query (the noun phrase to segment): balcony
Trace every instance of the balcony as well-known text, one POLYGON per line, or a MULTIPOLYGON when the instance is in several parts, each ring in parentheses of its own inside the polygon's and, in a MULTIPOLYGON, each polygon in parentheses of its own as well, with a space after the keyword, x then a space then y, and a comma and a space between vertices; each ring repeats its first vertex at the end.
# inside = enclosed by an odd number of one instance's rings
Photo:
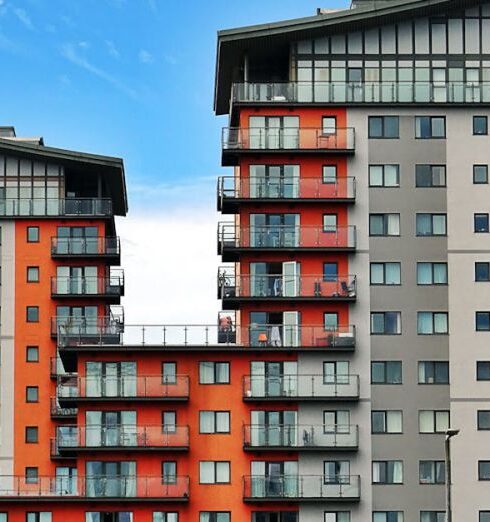
POLYGON ((0 199, 0 217, 15 217, 19 218, 28 217, 52 217, 67 216, 75 218, 80 217, 97 217, 104 218, 113 216, 112 201, 110 198, 81 198, 51 199, 38 199, 26 198, 10 199, 0 199))
POLYGON ((51 419, 56 420, 71 420, 76 419, 78 411, 76 407, 61 407, 60 403, 56 397, 51 397, 50 402, 50 413, 51 419))
POLYGON ((109 316, 96 317, 56 316, 51 318, 51 337, 58 337, 59 343, 64 344, 69 342, 69 340, 74 338, 82 342, 93 342, 111 344, 119 344, 121 334, 124 329, 124 315, 111 315, 109 316))
POLYGON ((121 425, 119 426, 70 426, 69 433, 56 435, 56 452, 61 455, 74 455, 80 452, 141 451, 185 451, 189 449, 189 426, 176 426, 166 429, 161 426, 135 426, 121 425))
POLYGON ((244 154, 258 154, 262 153, 273 154, 306 154, 339 154, 354 153, 355 147, 355 128, 338 128, 327 131, 319 127, 312 128, 302 127, 285 127, 269 128, 261 127, 249 128, 227 127, 222 129, 222 162, 224 166, 238 166, 238 158, 244 154))
POLYGON ((189 498, 189 476, 175 476, 170 484, 163 483, 162 476, 101 476, 72 478, 68 477, 40 476, 35 479, 18 476, 0 476, 0 502, 10 502, 15 501, 23 504, 27 502, 52 501, 62 500, 64 502, 74 501, 106 502, 116 500, 120 502, 140 502, 144 501, 161 502, 187 502, 189 498))
POLYGON ((260 177, 240 178, 232 176, 225 176, 218 179, 217 194, 217 202, 218 210, 226 214, 238 212, 241 203, 254 203, 263 202, 268 204, 277 203, 311 202, 322 203, 354 203, 356 194, 355 177, 340 177, 324 180, 317 177, 285 177, 270 178, 260 177))
POLYGON ((490 102, 490 82, 484 82, 338 82, 288 82, 284 83, 234 83, 232 91, 232 102, 242 104, 258 104, 263 103, 267 105, 295 104, 336 103, 343 104, 347 103, 356 104, 413 104, 475 104, 479 105, 490 102))
POLYGON ((120 299, 124 294, 124 275, 122 271, 106 277, 52 277, 51 282, 51 296, 56 299, 75 298, 103 298, 112 302, 118 303, 120 299))
POLYGON ((53 259, 104 259, 110 261, 115 264, 120 264, 120 242, 119 237, 60 237, 51 237, 51 255, 53 259))
POLYGON ((60 378, 58 382, 57 393, 59 404, 66 407, 79 403, 92 402, 96 403, 107 402, 141 401, 145 402, 152 401, 187 401, 189 397, 189 376, 177 375, 172 380, 161 375, 149 376, 127 376, 123 377, 85 377, 71 376, 64 378, 60 378))
POLYGON ((347 375, 327 376, 319 375, 279 375, 275 376, 249 375, 243 377, 243 401, 348 401, 359 400, 359 375, 347 375))
POLYGON ((288 225, 280 226, 270 225, 254 227, 241 227, 231 223, 218 223, 218 255, 221 255, 224 262, 233 262, 238 261, 241 253, 271 252, 285 252, 289 253, 304 252, 325 252, 354 251, 356 247, 356 226, 339 226, 334 229, 325 230, 322 226, 298 226, 288 225))
POLYGON ((273 450, 284 451, 292 450, 309 451, 320 451, 345 450, 350 451, 358 449, 358 425, 337 425, 329 426, 317 425, 313 426, 309 425, 244 425, 244 440, 243 444, 244 450, 253 451, 269 451, 273 450))
POLYGON ((293 475, 259 476, 243 476, 243 499, 248 502, 269 501, 322 501, 344 502, 360 501, 360 476, 356 475, 346 476, 337 476, 333 479, 318 475, 293 475))
POLYGON ((238 309, 241 303, 246 302, 301 301, 313 301, 336 302, 343 301, 352 302, 356 300, 356 275, 349 275, 326 278, 322 275, 275 274, 257 275, 236 275, 232 273, 228 274, 225 269, 220 269, 218 276, 218 298, 223 300, 224 309, 238 309))

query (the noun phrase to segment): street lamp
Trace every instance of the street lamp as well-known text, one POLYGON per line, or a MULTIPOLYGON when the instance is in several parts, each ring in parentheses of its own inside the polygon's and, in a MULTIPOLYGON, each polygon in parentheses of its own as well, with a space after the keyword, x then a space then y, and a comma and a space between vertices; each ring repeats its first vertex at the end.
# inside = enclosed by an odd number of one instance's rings
POLYGON ((446 487, 446 522, 452 522, 451 494, 451 462, 450 443, 450 439, 454 436, 458 435, 460 431, 459 429, 454 429, 448 428, 445 432, 445 465, 446 487))

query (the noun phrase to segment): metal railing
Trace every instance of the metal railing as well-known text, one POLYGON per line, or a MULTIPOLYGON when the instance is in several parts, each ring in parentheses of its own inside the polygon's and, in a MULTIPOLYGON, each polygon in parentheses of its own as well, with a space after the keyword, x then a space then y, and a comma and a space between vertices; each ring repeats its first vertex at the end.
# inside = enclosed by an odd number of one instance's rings
POLYGON ((356 186, 354 177, 339 177, 322 179, 318 177, 300 177, 296 179, 291 178, 257 177, 237 178, 233 176, 223 176, 218 178, 218 198, 223 199, 269 199, 273 200, 292 199, 321 199, 334 200, 355 199, 356 186))
POLYGON ((51 318, 51 331, 52 335, 58 335, 58 340, 60 345, 69 344, 70 338, 83 339, 88 342, 95 339, 96 342, 109 343, 119 343, 121 334, 124 328, 124 317, 111 315, 110 316, 96 317, 92 318, 88 317, 75 317, 59 316, 51 318))
POLYGON ((339 448, 354 449, 358 447, 358 425, 352 425, 270 425, 257 424, 253 425, 243 425, 244 449, 264 449, 285 448, 308 449, 332 449, 339 448))
POLYGON ((232 98, 233 102, 298 103, 456 103, 490 103, 490 82, 421 82, 417 81, 407 82, 386 82, 295 82, 273 83, 235 83, 232 88, 232 98))
POLYGON ((111 338, 104 326, 97 335, 86 336, 83 327, 78 333, 75 326, 66 331, 61 327, 58 339, 58 344, 60 348, 100 345, 113 345, 122 351, 137 347, 150 349, 154 347, 185 347, 199 349, 220 345, 239 348, 274 347, 272 348, 315 347, 323 349, 336 349, 351 348, 355 346, 356 336, 355 325, 345 325, 329 328, 322 325, 298 325, 260 324, 254 323, 247 326, 233 325, 232 322, 220 325, 127 325, 111 338))
POLYGON ((189 377, 185 375, 167 376, 158 375, 150 376, 96 377, 79 377, 75 375, 59 378, 57 389, 57 396, 61 399, 71 398, 76 399, 124 399, 133 400, 142 399, 157 399, 166 398, 185 399, 189 397, 189 377))
POLYGON ((94 501, 99 500, 116 498, 122 500, 130 498, 151 498, 160 501, 167 499, 176 499, 187 500, 189 496, 189 476, 173 476, 164 481, 161 476, 92 476, 88 477, 40 476, 33 478, 21 476, 0 476, 0 500, 12 500, 17 499, 22 502, 27 498, 51 498, 56 499, 60 497, 68 501, 70 497, 77 498, 89 498, 94 501))
POLYGON ((267 150, 271 151, 290 150, 353 151, 355 147, 355 128, 349 128, 321 129, 323 128, 289 127, 268 128, 260 127, 253 128, 233 127, 225 127, 222 131, 222 146, 224 151, 251 150, 267 150))
POLYGON ((64 199, 54 198, 6 198, 0 199, 0 217, 5 216, 23 217, 24 216, 37 216, 41 217, 50 216, 112 216, 112 200, 109 198, 68 198, 64 199))
POLYGON ((51 237, 51 254, 57 256, 120 256, 120 237, 51 237))
POLYGON ((267 476, 253 475, 243 477, 243 499, 260 500, 309 500, 323 499, 330 500, 357 500, 360 496, 360 475, 338 475, 334 477, 330 477, 319 475, 287 475, 267 476))
POLYGON ((59 357, 51 357, 50 360, 50 374, 51 378, 56 378, 60 375, 66 375, 67 373, 64 369, 63 363, 59 357))
POLYGON ((246 298, 274 298, 278 299, 307 298, 352 299, 356 297, 356 275, 347 275, 335 277, 326 277, 322 275, 267 274, 263 275, 236 275, 221 268, 218 273, 218 298, 223 299, 246 298))
POLYGON ((56 418, 67 418, 76 417, 78 411, 77 408, 67 408, 61 407, 58 401, 57 397, 50 397, 50 411, 51 417, 56 418))
POLYGON ((356 227, 352 225, 346 226, 339 226, 332 228, 324 228, 320 226, 299 226, 289 225, 275 226, 271 225, 248 227, 223 222, 218 224, 218 244, 221 252, 231 248, 257 248, 266 249, 287 248, 313 248, 334 249, 345 248, 352 249, 356 247, 356 227))
POLYGON ((106 277, 52 277, 51 282, 51 291, 52 295, 61 296, 110 296, 119 297, 124 294, 124 276, 122 271, 106 277))
POLYGON ((103 425, 93 426, 63 426, 63 431, 58 433, 56 439, 56 445, 59 452, 65 450, 105 448, 110 449, 168 448, 175 449, 189 447, 189 430, 188 426, 177 425, 173 426, 149 426, 123 425, 107 426, 103 425))
POLYGON ((264 399, 268 400, 283 399, 355 399, 359 397, 359 375, 288 375, 287 374, 275 376, 253 375, 247 375, 243 377, 243 398, 246 400, 260 400, 264 399))

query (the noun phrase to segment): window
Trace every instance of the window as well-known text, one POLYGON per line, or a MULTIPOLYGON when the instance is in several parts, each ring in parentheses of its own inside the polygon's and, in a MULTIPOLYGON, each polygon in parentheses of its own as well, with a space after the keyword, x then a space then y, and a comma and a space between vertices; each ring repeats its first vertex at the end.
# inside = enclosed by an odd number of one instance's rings
POLYGON ((230 370, 230 366, 229 362, 211 362, 208 361, 204 362, 200 362, 199 369, 199 380, 200 384, 229 384, 230 381, 229 376, 230 370))
POLYGON ((39 282, 39 267, 37 266, 31 266, 27 267, 27 282, 39 282))
POLYGON ((323 384, 350 384, 349 365, 349 361, 329 361, 323 363, 323 384))
POLYGON ((38 402, 39 398, 38 393, 38 387, 36 386, 30 386, 26 387, 26 402, 31 403, 33 403, 38 402))
POLYGON ((446 133, 445 128, 445 117, 420 116, 415 118, 415 137, 424 139, 431 138, 444 138, 446 133))
POLYGON ((0 522, 7 522, 8 520, 8 514, 5 512, 0 512, 0 522))
POLYGON ((36 467, 26 467, 25 470, 25 482, 28 484, 34 484, 38 483, 38 477, 39 479, 38 472, 38 468, 36 467))
POLYGON ((325 135, 331 134, 335 134, 336 132, 336 117, 322 117, 322 133, 325 135))
MULTIPOLYGON (((133 512, 118 511, 104 512, 87 511, 85 514, 85 522, 133 522, 133 512)), ((167 522, 177 522, 177 518, 168 517, 167 522)), ((153 513, 153 521, 156 522, 156 520, 162 520, 160 519, 155 519, 155 515, 159 513, 153 513)), ((169 512, 168 515, 174 514, 169 512)), ((71 480, 69 477, 67 480, 71 480)), ((168 513, 163 513, 162 513, 164 515, 168 513)), ((74 482, 74 476, 73 479, 74 482)))
POLYGON ((420 522, 445 522, 445 512, 443 511, 421 511, 420 514, 420 522))
POLYGON ((208 511, 204 512, 200 512, 199 517, 199 522, 230 522, 231 516, 230 512, 215 512, 208 511))
POLYGON ((485 461, 478 461, 478 478, 480 481, 485 480, 490 480, 490 461, 489 461, 483 460, 485 461))
POLYGON ((489 231, 489 214, 487 213, 475 213, 474 216, 474 232, 477 233, 488 233, 489 231))
POLYGON ((177 366, 175 362, 162 362, 162 384, 177 384, 177 366))
POLYGON ((419 461, 419 484, 445 484, 445 465, 444 461, 419 461))
POLYGON ((416 187, 446 187, 446 167, 443 165, 416 165, 416 187))
POLYGON ((323 413, 323 431, 325 434, 346 433, 350 433, 351 429, 350 424, 350 410, 324 410, 323 413))
POLYGON ((417 262, 417 284, 422 285, 444 285, 448 283, 448 276, 447 263, 435 262, 417 262))
POLYGON ((417 312, 417 333, 420 335, 429 335, 448 334, 448 312, 417 312))
POLYGON ((26 349, 26 362, 39 362, 39 350, 38 346, 27 346, 26 349))
POLYGON ((335 184, 337 181, 337 166, 335 165, 324 165, 323 167, 323 171, 322 180, 324 184, 335 184))
POLYGON ((230 411, 199 411, 199 419, 200 433, 204 434, 225 433, 230 433, 230 411))
POLYGON ((334 512, 330 511, 328 512, 324 512, 324 522, 350 522, 351 518, 350 516, 350 512, 343 511, 339 512, 339 511, 334 512))
POLYGON ((488 262, 475 262, 475 281, 478 282, 486 282, 490 281, 490 263, 488 262))
POLYGON ((473 183, 476 184, 488 184, 488 165, 474 165, 473 168, 473 183))
POLYGON ((371 236, 400 236, 400 214, 370 214, 369 219, 369 232, 371 236))
MULTIPOLYGON (((153 522, 178 522, 178 512, 153 512, 153 522)), ((122 521, 117 521, 120 522, 124 522, 122 521)))
POLYGON ((384 165, 369 165, 369 187, 400 187, 399 165, 395 164, 386 164, 384 165))
POLYGON ((446 361, 419 361, 418 366, 418 384, 449 384, 449 363, 446 361))
POLYGON ((369 138, 399 138, 399 116, 369 116, 368 123, 369 133, 369 138))
POLYGON ((329 331, 330 330, 334 330, 338 329, 338 314, 335 312, 328 312, 324 313, 324 326, 325 330, 329 331))
POLYGON ((403 465, 402 461, 372 461, 372 480, 373 484, 403 484, 403 465))
POLYGON ((224 484, 230 482, 230 462, 226 461, 201 461, 199 464, 199 479, 201 484, 224 484))
POLYGON ((485 381, 490 380, 490 361, 477 361, 477 380, 480 381, 485 381))
POLYGON ((475 313, 475 317, 476 331, 490 331, 490 312, 486 311, 480 311, 475 313))
POLYGON ((376 262, 370 264, 370 285, 401 285, 401 264, 398 262, 376 262))
POLYGON ((337 230, 337 215, 335 214, 324 214, 323 217, 323 232, 331 233, 335 233, 337 230))
POLYGON ((371 334, 382 335, 396 335, 401 334, 401 312, 371 312, 371 334))
POLYGON ((328 262, 323 264, 323 280, 329 282, 327 281, 333 282, 337 281, 338 273, 338 264, 335 262, 328 262))
POLYGON ((371 384, 402 384, 402 361, 371 361, 371 384))
POLYGON ((478 410, 477 415, 477 426, 478 430, 490 430, 490 410, 478 410))
POLYGON ((177 480, 177 463, 174 461, 162 461, 162 484, 176 484, 177 480))
POLYGON ((439 235, 443 236, 447 234, 446 221, 446 214, 437 214, 421 213, 416 215, 416 236, 435 236, 439 235))
POLYGON ((473 116, 473 135, 487 135, 488 133, 488 121, 487 116, 473 116))
POLYGON ((449 410, 419 410, 419 433, 444 433, 449 427, 449 410))
POLYGON ((332 460, 324 461, 324 484, 349 484, 350 480, 350 461, 332 460))
POLYGON ((396 410, 380 410, 371 412, 371 418, 372 434, 398 434, 402 433, 402 411, 396 410))
POLYGON ((29 426, 25 428, 25 442, 28 443, 38 443, 38 427, 33 426, 29 426))
POLYGON ((258 511, 256 512, 252 512, 252 522, 298 522, 298 512, 283 511, 285 512, 273 511, 258 511))
MULTIPOLYGON (((490 522, 490 511, 480 511, 479 514, 479 522, 490 522)), ((443 520, 442 522, 444 522, 443 520)))
POLYGON ((39 322, 39 307, 37 306, 27 306, 26 309, 26 321, 29 322, 39 322))
POLYGON ((52 513, 50 512, 26 512, 26 522, 51 522, 52 518, 52 513))
POLYGON ((27 242, 39 242, 39 227, 35 226, 31 226, 27 227, 27 242))
POLYGON ((373 519, 372 517, 373 522, 404 522, 404 515, 402 511, 374 511, 373 514, 373 519))
POLYGON ((162 411, 162 433, 175 433, 176 431, 177 419, 177 415, 176 411, 162 411))

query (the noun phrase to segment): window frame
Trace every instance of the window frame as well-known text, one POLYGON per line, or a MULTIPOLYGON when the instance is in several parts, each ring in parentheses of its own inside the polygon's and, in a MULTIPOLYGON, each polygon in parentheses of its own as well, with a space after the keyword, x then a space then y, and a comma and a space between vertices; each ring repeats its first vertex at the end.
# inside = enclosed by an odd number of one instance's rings
MULTIPOLYGON (((450 384, 449 367, 449 361, 433 360, 422 360, 417 362, 417 372, 418 384, 423 386, 428 385, 446 385, 450 384), (432 374, 433 382, 424 382, 420 380, 420 373, 421 365, 432 365, 432 372, 428 372, 432 374), (447 365, 447 377, 448 375, 447 381, 438 381, 437 376, 437 365, 447 365)), ((425 373, 426 374, 428 373, 426 368, 425 373)))
POLYGON ((37 345, 27 345, 26 348, 26 362, 29 363, 38 363, 39 361, 39 346, 37 345), (30 359, 29 356, 29 351, 31 350, 35 350, 36 352, 36 358, 34 359, 30 359))
POLYGON ((417 261, 416 266, 416 275, 417 285, 422 287, 433 286, 448 286, 448 262, 430 261, 417 261), (431 279, 431 283, 424 283, 419 281, 419 267, 422 265, 430 265, 431 279), (435 282, 435 265, 440 265, 445 266, 445 276, 446 281, 442 283, 435 282))
POLYGON ((415 139, 446 139, 447 133, 446 116, 438 116, 422 115, 418 115, 420 116, 415 116, 414 120, 415 126, 415 139), (428 118, 430 127, 430 136, 417 135, 417 123, 420 118, 428 118), (433 120, 438 119, 443 120, 444 124, 444 134, 441 136, 434 136, 433 120))
POLYGON ((205 435, 226 434, 231 434, 231 410, 199 410, 199 434, 205 435), (202 431, 201 413, 213 413, 213 431, 202 431), (227 414, 228 418, 228 427, 227 431, 222 431, 217 429, 218 423, 218 414, 227 414))
POLYGON ((368 184, 369 188, 386 188, 393 189, 400 188, 400 164, 395 164, 388 163, 386 164, 370 164, 368 167, 368 184), (396 172, 397 184, 395 185, 386 185, 386 167, 395 167, 396 172), (373 184, 371 180, 371 168, 382 168, 382 185, 373 184))
POLYGON ((372 115, 368 117, 368 139, 400 139, 400 119, 398 115, 372 115), (388 118, 396 120, 397 126, 397 130, 396 135, 386 136, 386 121, 388 118), (381 126, 381 135, 372 135, 371 123, 375 120, 380 120, 381 126))
POLYGON ((403 410, 393 410, 371 410, 371 435, 403 435, 403 410), (401 419, 400 426, 400 431, 389 431, 388 429, 389 423, 388 419, 391 414, 399 414, 399 418, 401 419), (384 418, 383 422, 385 429, 384 431, 374 431, 373 414, 382 414, 384 418))
POLYGON ((394 360, 371 360, 371 385, 403 385, 403 366, 402 361, 394 360), (400 382, 394 382, 388 381, 387 377, 389 373, 388 368, 389 364, 399 363, 400 370, 401 380, 400 382), (383 365, 383 376, 384 378, 382 382, 374 381, 373 378, 373 364, 378 364, 383 365))
POLYGON ((490 231, 490 218, 489 213, 474 213, 473 232, 477 234, 489 233, 490 231), (477 227, 477 219, 480 219, 478 218, 482 218, 486 220, 486 225, 483 229, 479 230, 477 227))
POLYGON ((370 263, 370 273, 369 271, 370 279, 370 286, 401 286, 402 282, 401 281, 401 262, 397 261, 374 261, 370 263), (397 283, 386 283, 386 265, 398 265, 398 274, 399 278, 397 283), (382 267, 383 282, 380 283, 372 281, 372 271, 373 265, 381 265, 382 267))
POLYGON ((231 369, 231 365, 230 361, 199 361, 199 369, 198 367, 199 375, 199 385, 229 385, 231 380, 231 374, 230 376, 231 369), (213 363, 213 382, 202 382, 201 371, 201 363, 213 363), (225 382, 217 382, 217 373, 216 369, 218 364, 223 364, 227 365, 227 370, 228 380, 225 382))
POLYGON ((26 269, 26 282, 29 283, 39 283, 40 281, 40 267, 38 266, 27 266, 26 269), (30 278, 31 271, 34 271, 34 274, 36 274, 36 278, 34 279, 30 278))
POLYGON ((390 212, 385 213, 369 213, 369 237, 401 237, 401 220, 400 213, 390 212), (379 234, 373 233, 371 219, 374 217, 380 217, 380 215, 383 219, 383 233, 379 234), (398 216, 398 234, 388 234, 389 226, 389 216, 398 216))
POLYGON ((484 115, 473 115, 472 120, 472 132, 473 136, 487 136, 488 134, 488 116, 484 115), (477 132, 477 127, 475 124, 480 120, 484 121, 484 127, 485 127, 483 132, 477 132))
POLYGON ((416 225, 415 227, 416 237, 447 237, 447 213, 436 213, 424 212, 416 213, 416 225), (418 232, 418 220, 419 216, 430 216, 430 234, 425 234, 418 232), (444 216, 444 233, 440 234, 434 234, 434 218, 438 216, 444 216))
POLYGON ((231 461, 228 460, 226 461, 202 460, 199 460, 199 485, 216 485, 231 484, 231 461), (211 482, 202 482, 202 472, 201 465, 205 463, 213 463, 213 474, 214 480, 211 482), (217 472, 218 464, 227 464, 228 470, 228 481, 218 481, 217 478, 218 473, 217 472))
POLYGON ((30 305, 26 306, 26 313, 25 317, 26 319, 26 323, 35 323, 33 324, 39 323, 40 319, 40 307, 36 305, 30 305), (30 319, 29 317, 30 313, 34 313, 35 311, 35 318, 30 319))
POLYGON ((490 361, 481 360, 477 360, 476 363, 476 379, 477 383, 478 381, 483 382, 490 381, 490 361), (488 379, 486 378, 481 378, 481 373, 479 370, 483 364, 487 365, 488 369, 488 379))
POLYGON ((415 164, 415 188, 447 188, 447 169, 445 164, 415 164), (430 172, 430 176, 431 184, 427 185, 419 184, 418 178, 419 172, 419 168, 423 168, 421 167, 428 168, 430 172), (434 168, 442 168, 444 172, 444 184, 438 185, 433 184, 434 177, 434 171, 433 173, 434 168))
POLYGON ((478 332, 486 332, 490 331, 490 311, 486 311, 478 310, 480 311, 475 311, 475 331, 478 332), (488 326, 487 328, 482 328, 478 326, 478 317, 483 315, 487 318, 487 322, 488 326))
POLYGON ((477 260, 474 264, 474 277, 475 277, 474 281, 477 282, 490 282, 490 262, 478 261, 477 260), (477 276, 477 265, 486 265, 488 275, 486 279, 479 279, 477 276))
POLYGON ((402 327, 402 316, 401 311, 372 311, 370 314, 370 335, 402 335, 403 328, 402 327), (399 324, 399 331, 395 332, 386 332, 386 314, 397 314, 398 319, 397 320, 397 324, 399 324), (383 332, 373 332, 373 316, 381 314, 383 315, 383 321, 384 325, 383 332))
POLYGON ((25 426, 25 443, 28 444, 38 444, 39 442, 39 427, 37 426, 25 426), (29 440, 30 436, 29 433, 32 434, 30 435, 35 434, 35 436, 33 436, 33 440, 29 440))
POLYGON ((488 174, 488 164, 474 164, 473 167, 473 184, 476 185, 484 185, 489 183, 488 174), (485 181, 477 181, 475 176, 477 168, 484 168, 485 170, 485 181))
POLYGON ((26 229, 26 242, 29 243, 39 243, 40 241, 40 230, 39 226, 27 226, 26 229), (31 239, 30 234, 34 232, 34 239, 31 239))
POLYGON ((424 335, 422 336, 431 335, 449 335, 449 313, 446 311, 431 311, 423 310, 421 311, 417 311, 417 335, 424 335), (432 326, 431 332, 421 332, 419 326, 419 319, 422 314, 430 314, 431 318, 432 326), (446 331, 436 331, 436 322, 435 317, 438 315, 445 315, 446 319, 446 331))
POLYGON ((450 426, 450 410, 418 410, 418 414, 419 434, 430 435, 436 435, 445 434, 447 427, 439 431, 437 428, 438 421, 437 416, 442 413, 447 414, 447 426, 450 426), (421 431, 421 425, 420 421, 422 412, 430 412, 432 415, 432 423, 433 431, 421 431))
POLYGON ((490 460, 484 459, 482 460, 478 460, 478 481, 490 481, 490 460), (482 469, 483 465, 487 465, 488 467, 488 473, 487 478, 482 478, 482 469))
POLYGON ((390 459, 388 460, 373 460, 372 463, 371 473, 372 477, 372 482, 371 480, 372 485, 404 485, 404 471, 403 460, 398 460, 390 459), (379 465, 381 464, 385 467, 384 474, 386 476, 388 476, 388 469, 389 463, 401 463, 401 467, 402 477, 400 482, 392 482, 384 481, 374 482, 374 468, 375 464, 379 465))

